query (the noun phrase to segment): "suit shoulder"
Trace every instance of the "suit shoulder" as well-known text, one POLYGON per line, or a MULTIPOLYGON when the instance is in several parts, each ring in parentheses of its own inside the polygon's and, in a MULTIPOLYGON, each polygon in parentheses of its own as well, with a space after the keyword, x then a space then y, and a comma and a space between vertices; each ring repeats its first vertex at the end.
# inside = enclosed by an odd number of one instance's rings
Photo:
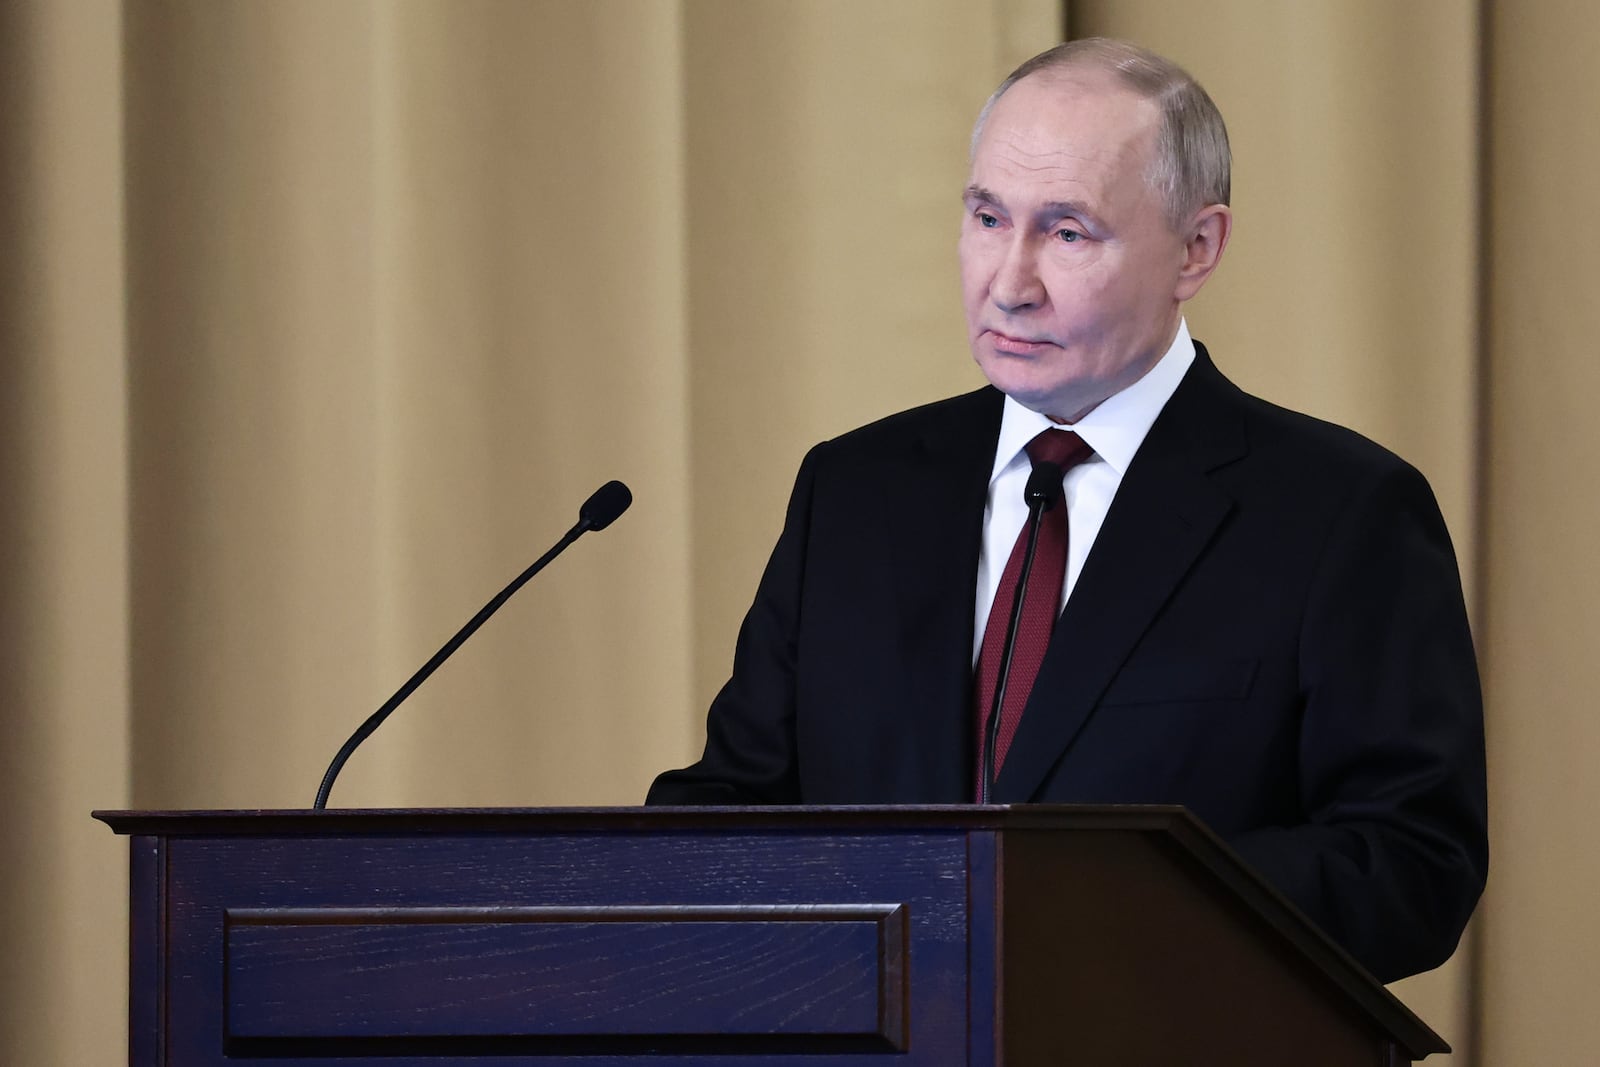
POLYGON ((991 427, 997 432, 1004 398, 997 390, 987 387, 894 413, 825 441, 813 450, 820 454, 858 455, 891 452, 921 441, 936 440, 964 433, 982 433, 991 427))
POLYGON ((1345 474, 1370 476, 1405 471, 1415 473, 1414 467, 1392 451, 1353 429, 1280 405, 1246 392, 1218 369, 1204 345, 1196 342, 1197 359, 1169 404, 1179 425, 1188 427, 1192 440, 1231 440, 1232 415, 1237 415, 1245 439, 1236 441, 1240 452, 1259 462, 1292 464, 1303 473, 1345 474))
POLYGON ((1276 454, 1306 470, 1357 477, 1378 477, 1402 473, 1417 474, 1413 465, 1385 446, 1348 427, 1276 404, 1240 391, 1247 429, 1253 449, 1260 448, 1269 455, 1276 454))

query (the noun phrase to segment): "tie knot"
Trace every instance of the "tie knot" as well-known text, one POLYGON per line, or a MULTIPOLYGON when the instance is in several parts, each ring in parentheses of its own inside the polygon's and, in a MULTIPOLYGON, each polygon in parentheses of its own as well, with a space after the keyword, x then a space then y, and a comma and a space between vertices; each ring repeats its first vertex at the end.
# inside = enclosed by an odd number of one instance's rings
POLYGON ((1092 449, 1076 433, 1066 430, 1047 429, 1029 441, 1025 448, 1031 462, 1035 465, 1042 463, 1053 463, 1065 472, 1092 455, 1092 449))

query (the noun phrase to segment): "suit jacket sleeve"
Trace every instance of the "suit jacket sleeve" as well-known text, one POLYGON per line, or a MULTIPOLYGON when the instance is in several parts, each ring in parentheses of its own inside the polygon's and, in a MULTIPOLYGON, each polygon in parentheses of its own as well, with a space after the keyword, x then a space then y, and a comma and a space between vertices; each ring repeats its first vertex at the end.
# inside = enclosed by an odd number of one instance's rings
POLYGON ((1352 494, 1331 531, 1310 588, 1299 643, 1299 671, 1304 701, 1299 742, 1299 791, 1304 823, 1256 828, 1231 839, 1236 850, 1384 982, 1432 968, 1450 956, 1484 885, 1487 865, 1486 799, 1481 699, 1457 568, 1446 529, 1429 487, 1415 469, 1396 463, 1352 494))
POLYGON ((802 463, 788 507, 784 527, 739 632, 731 677, 711 704, 707 720, 707 742, 702 758, 690 767, 661 773, 648 791, 647 805, 794 804, 801 802, 795 754, 796 640, 817 449, 813 449, 802 463))

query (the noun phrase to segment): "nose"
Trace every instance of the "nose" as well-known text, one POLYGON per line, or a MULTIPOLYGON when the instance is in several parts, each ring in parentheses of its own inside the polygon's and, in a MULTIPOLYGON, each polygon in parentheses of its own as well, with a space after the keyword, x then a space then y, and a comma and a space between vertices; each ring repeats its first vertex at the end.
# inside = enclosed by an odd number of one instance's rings
POLYGON ((1037 251, 1026 233, 1018 232, 1010 243, 991 283, 989 296, 997 308, 1009 314, 1028 310, 1042 304, 1045 298, 1045 290, 1038 270, 1037 251))

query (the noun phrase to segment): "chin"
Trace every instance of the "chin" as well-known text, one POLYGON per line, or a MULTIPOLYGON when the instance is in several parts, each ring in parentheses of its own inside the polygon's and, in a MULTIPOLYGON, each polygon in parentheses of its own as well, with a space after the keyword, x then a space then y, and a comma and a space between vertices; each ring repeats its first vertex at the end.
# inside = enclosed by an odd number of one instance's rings
POLYGON ((977 359, 979 367, 991 385, 1023 406, 1047 416, 1056 416, 1060 410, 1072 403, 1071 397, 1063 395, 1060 382, 1045 383, 1037 380, 1037 375, 1028 372, 1038 370, 1037 365, 1021 361, 1013 361, 1003 357, 984 356, 977 359))

